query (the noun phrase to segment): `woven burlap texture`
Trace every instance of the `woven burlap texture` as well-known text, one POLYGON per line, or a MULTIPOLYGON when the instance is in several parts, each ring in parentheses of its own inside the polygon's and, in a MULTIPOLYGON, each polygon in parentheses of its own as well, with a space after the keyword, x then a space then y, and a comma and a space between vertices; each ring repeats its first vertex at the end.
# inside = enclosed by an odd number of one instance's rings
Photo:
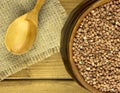
POLYGON ((29 52, 25 54, 20 56, 16 56, 8 52, 5 46, 4 42, 6 31, 10 23, 20 16, 31 10, 35 5, 37 1, 38 0, 0 0, 0 80, 2 80, 15 73, 19 71, 28 67, 29 66, 41 61, 42 60, 48 57, 57 52, 59 52, 61 30, 63 26, 66 19, 66 13, 64 9, 58 0, 46 0, 46 2, 39 14, 39 26, 38 35, 36 40, 32 48, 29 52))

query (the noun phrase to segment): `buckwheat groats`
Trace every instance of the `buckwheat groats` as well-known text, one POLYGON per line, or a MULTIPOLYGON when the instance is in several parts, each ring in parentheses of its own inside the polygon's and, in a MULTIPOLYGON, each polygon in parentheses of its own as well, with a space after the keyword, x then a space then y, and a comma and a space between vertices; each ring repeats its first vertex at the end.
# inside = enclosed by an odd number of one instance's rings
POLYGON ((96 8, 89 13, 83 20, 80 25, 73 40, 73 46, 72 51, 73 55, 73 59, 80 73, 83 77, 84 79, 87 83, 100 91, 108 93, 120 93, 120 0, 111 0, 111 1, 101 6, 96 8))

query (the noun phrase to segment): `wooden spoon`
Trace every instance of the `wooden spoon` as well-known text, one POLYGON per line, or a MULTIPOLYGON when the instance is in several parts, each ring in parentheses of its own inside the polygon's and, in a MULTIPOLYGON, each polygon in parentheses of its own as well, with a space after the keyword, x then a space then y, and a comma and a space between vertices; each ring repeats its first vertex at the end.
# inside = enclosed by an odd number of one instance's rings
POLYGON ((19 55, 26 53, 32 46, 36 38, 38 30, 38 15, 39 11, 45 2, 45 0, 38 0, 35 7, 29 12, 16 19, 15 21, 11 23, 7 30, 7 31, 5 39, 5 43, 6 47, 12 54, 19 55))

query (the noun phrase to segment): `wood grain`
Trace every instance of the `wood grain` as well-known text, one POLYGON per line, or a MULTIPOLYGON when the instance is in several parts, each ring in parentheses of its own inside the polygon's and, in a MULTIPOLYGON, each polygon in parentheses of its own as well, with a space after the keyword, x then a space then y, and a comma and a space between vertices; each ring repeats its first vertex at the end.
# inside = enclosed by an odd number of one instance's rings
MULTIPOLYGON (((39 64, 35 64, 35 65, 30 67, 15 74, 7 78, 8 79, 71 79, 71 78, 66 71, 61 58, 60 54, 58 53, 43 61, 38 63, 39 64)), ((82 1, 80 0, 60 0, 61 3, 69 15, 69 13, 82 1)))
POLYGON ((10 81, 6 81, 0 82, 0 92, 3 93, 8 93, 8 90, 11 93, 89 93, 88 91, 77 85, 74 81, 70 80, 60 80, 62 81, 58 80, 60 81, 56 80, 51 80, 53 81, 49 80, 16 80, 12 81, 12 80, 10 81))
POLYGON ((64 65, 60 56, 60 54, 56 54, 47 59, 26 69, 15 74, 9 77, 8 79, 71 79, 71 78, 66 71, 64 65))

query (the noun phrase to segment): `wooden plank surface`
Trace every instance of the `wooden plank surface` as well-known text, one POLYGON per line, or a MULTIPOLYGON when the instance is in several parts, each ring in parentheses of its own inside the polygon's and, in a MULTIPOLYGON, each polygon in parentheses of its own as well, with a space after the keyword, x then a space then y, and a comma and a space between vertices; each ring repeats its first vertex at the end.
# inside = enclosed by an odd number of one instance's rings
POLYGON ((43 80, 45 81, 41 80, 16 80, 12 81, 13 80, 9 81, 6 81, 0 82, 0 93, 9 93, 7 92, 12 93, 89 93, 88 91, 77 85, 74 81, 70 80, 60 80, 62 81, 58 80, 60 81, 56 80, 43 80))
POLYGON ((13 75, 8 78, 9 79, 71 79, 71 77, 70 77, 65 69, 65 68, 59 53, 57 54, 56 54, 47 59, 42 62, 39 62, 39 63, 32 66, 28 68, 13 75))
MULTIPOLYGON (((62 61, 59 53, 58 53, 43 61, 38 63, 39 64, 35 64, 35 65, 30 67, 15 74, 9 77, 8 79, 68 79, 66 78, 70 79, 71 79, 71 78, 66 71, 62 61)), ((63 7, 64 7, 68 14, 82 1, 80 0, 60 0, 61 3, 63 7)))

